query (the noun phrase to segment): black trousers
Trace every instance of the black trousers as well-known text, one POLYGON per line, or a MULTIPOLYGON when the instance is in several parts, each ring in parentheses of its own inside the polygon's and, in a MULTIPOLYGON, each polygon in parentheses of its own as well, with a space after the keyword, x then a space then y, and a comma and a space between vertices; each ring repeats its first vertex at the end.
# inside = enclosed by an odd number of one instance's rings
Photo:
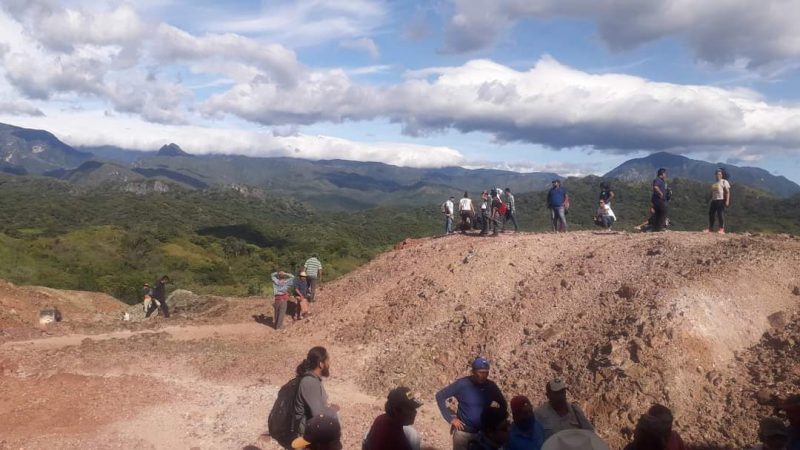
POLYGON ((145 318, 148 318, 155 310, 159 308, 156 302, 160 303, 161 313, 164 318, 169 318, 169 310, 167 304, 165 300, 157 299, 154 298, 151 302, 149 307, 145 314, 145 318))
POLYGON ((659 199, 652 202, 654 211, 653 219, 653 231, 662 231, 666 228, 667 210, 667 203, 663 200, 659 199))
POLYGON ((709 210, 709 231, 714 227, 715 220, 715 216, 719 224, 720 230, 725 227, 724 219, 725 205, 725 200, 712 200, 709 210))

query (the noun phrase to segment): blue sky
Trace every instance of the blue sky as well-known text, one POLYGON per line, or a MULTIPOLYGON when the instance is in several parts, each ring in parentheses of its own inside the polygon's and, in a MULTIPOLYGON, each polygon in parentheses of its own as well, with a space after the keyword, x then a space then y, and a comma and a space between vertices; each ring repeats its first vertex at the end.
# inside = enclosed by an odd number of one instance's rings
POLYGON ((84 0, 0 0, 0 121, 50 130, 72 145, 112 145, 148 150, 173 141, 190 151, 366 160, 421 167, 456 165, 560 172, 564 175, 602 173, 628 159, 664 150, 702 159, 758 166, 800 182, 800 31, 791 18, 800 16, 800 3, 777 0, 710 0, 702 3, 679 0, 655 0, 640 4, 603 0, 446 0, 438 1, 322 0, 225 2, 161 0, 91 2, 84 0))

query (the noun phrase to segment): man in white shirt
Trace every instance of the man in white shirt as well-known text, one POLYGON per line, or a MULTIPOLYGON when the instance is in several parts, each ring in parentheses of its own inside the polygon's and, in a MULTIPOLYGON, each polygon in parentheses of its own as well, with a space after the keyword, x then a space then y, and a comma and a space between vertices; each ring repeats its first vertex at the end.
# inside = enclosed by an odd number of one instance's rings
POLYGON ((454 197, 452 196, 442 204, 442 211, 445 216, 445 234, 453 234, 453 226, 454 204, 454 197))
POLYGON ((561 431, 569 429, 581 429, 593 432, 595 431, 593 426, 579 406, 575 403, 569 403, 567 400, 567 395, 568 386, 560 379, 557 378, 548 382, 546 386, 546 395, 549 400, 534 411, 535 419, 541 423, 544 430, 546 440, 551 436, 561 431))
POLYGON ((725 234, 724 212, 730 205, 731 197, 730 193, 731 187, 724 170, 720 168, 715 171, 715 182, 711 187, 710 191, 711 199, 709 211, 709 227, 703 231, 707 233, 714 228, 715 216, 719 223, 718 234, 725 234))
POLYGON ((459 202, 459 210, 461 218, 461 223, 460 225, 462 234, 466 234, 466 229, 467 231, 471 227, 474 220, 474 207, 472 201, 468 196, 468 192, 464 192, 464 196, 459 202))
POLYGON ((604 228, 610 230, 613 224, 616 220, 615 214, 609 205, 605 203, 605 201, 601 199, 599 202, 599 206, 596 212, 594 220, 595 224, 604 228))

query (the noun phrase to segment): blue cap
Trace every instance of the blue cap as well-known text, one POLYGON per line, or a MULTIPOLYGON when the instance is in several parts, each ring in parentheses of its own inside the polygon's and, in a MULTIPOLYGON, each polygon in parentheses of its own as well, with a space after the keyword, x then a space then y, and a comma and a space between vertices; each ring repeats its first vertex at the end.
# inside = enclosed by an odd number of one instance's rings
POLYGON ((489 370, 490 366, 489 361, 485 358, 481 356, 479 356, 473 361, 472 365, 472 369, 475 370, 489 370))

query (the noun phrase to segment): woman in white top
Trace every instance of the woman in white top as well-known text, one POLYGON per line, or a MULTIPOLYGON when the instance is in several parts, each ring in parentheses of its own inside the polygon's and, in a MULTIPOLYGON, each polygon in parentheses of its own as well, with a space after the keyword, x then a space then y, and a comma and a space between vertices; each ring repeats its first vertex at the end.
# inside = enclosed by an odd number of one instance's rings
POLYGON ((616 219, 615 215, 610 206, 605 201, 601 199, 599 202, 599 206, 596 212, 595 217, 595 224, 602 227, 606 229, 611 229, 612 226, 616 219))
POLYGON ((718 234, 725 234, 724 212, 730 205, 730 201, 731 197, 730 192, 731 186, 727 179, 726 173, 721 168, 716 170, 715 175, 716 181, 711 186, 710 192, 711 198, 709 213, 709 227, 703 231, 707 233, 712 231, 715 223, 715 216, 719 224, 718 234))

